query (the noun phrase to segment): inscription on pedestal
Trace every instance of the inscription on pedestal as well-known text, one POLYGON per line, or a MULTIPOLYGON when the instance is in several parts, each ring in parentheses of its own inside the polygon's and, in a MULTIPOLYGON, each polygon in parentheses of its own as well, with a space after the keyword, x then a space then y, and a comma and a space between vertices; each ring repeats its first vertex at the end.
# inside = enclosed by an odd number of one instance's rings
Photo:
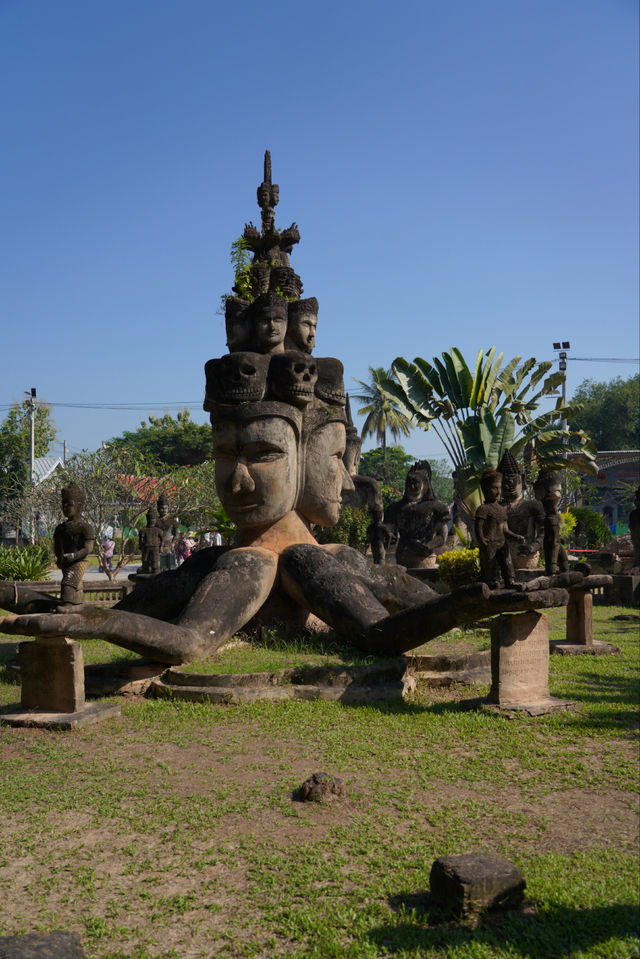
POLYGON ((62 638, 20 643, 18 650, 18 659, 20 667, 22 687, 21 704, 24 709, 44 711, 54 713, 75 713, 85 705, 84 682, 84 665, 81 643, 62 638))
POLYGON ((549 699, 548 671, 549 660, 548 620, 546 615, 534 611, 515 615, 500 616, 492 622, 491 633, 492 684, 489 701, 501 705, 529 705, 537 701, 549 699))

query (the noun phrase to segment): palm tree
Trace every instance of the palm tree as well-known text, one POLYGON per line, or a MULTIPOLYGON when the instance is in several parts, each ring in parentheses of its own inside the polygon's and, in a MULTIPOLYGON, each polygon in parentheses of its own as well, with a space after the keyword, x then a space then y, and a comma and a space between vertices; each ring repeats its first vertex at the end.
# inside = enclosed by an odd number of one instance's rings
POLYGON ((388 429, 396 442, 402 436, 408 436, 412 427, 410 419, 402 412, 398 408, 394 400, 383 391, 393 375, 391 370, 386 370, 382 367, 376 368, 369 366, 370 379, 369 384, 354 378, 364 391, 360 394, 355 394, 353 398, 364 404, 357 412, 366 417, 361 433, 362 439, 375 434, 383 450, 383 460, 386 464, 386 433, 388 429))

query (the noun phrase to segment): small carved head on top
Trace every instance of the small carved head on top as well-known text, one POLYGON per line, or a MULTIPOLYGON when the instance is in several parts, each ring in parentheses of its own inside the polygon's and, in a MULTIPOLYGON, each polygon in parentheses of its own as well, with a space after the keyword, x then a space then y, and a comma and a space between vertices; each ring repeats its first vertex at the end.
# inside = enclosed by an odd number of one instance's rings
POLYGON ((248 311, 250 305, 249 301, 238 297, 227 297, 225 304, 225 320, 227 344, 230 353, 240 350, 246 350, 251 345, 252 333, 251 317, 248 311))
POLYGON ((285 402, 291 403, 301 409, 307 406, 314 398, 314 391, 318 376, 316 360, 308 354, 293 350, 271 356, 269 372, 269 388, 275 399, 285 402))
POLYGON ((256 351, 262 353, 279 353, 284 352, 284 342, 287 324, 287 301, 282 297, 272 292, 268 292, 259 296, 251 305, 250 312, 253 325, 253 338, 256 351))
POLYGON ((289 302, 287 335, 285 345, 290 349, 298 349, 308 353, 312 352, 315 344, 318 313, 319 306, 316 297, 289 302))

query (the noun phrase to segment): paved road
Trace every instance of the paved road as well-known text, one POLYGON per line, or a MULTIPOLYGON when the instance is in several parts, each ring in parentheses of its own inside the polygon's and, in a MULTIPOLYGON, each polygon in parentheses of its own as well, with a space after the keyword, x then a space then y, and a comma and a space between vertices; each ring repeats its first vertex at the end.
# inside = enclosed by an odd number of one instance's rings
MULTIPOLYGON (((96 567, 91 567, 86 572, 84 578, 85 581, 101 582, 107 584, 109 581, 105 573, 100 570, 96 567)), ((114 582, 119 583, 127 579, 128 575, 136 571, 140 564, 136 563, 123 566, 114 582)), ((59 582, 63 576, 61 570, 55 568, 50 571, 48 578, 49 580, 59 582)))

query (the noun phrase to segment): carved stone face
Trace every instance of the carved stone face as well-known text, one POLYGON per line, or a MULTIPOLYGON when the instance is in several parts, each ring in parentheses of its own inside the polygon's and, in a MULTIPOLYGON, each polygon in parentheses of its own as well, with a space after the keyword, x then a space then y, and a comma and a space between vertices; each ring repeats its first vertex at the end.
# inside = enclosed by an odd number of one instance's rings
POLYGON ((255 319, 255 336, 259 350, 264 353, 283 352, 287 323, 286 318, 278 314, 275 310, 266 307, 255 319))
POLYGON ((67 519, 74 519, 80 515, 80 505, 78 501, 75 497, 65 491, 62 493, 61 500, 62 512, 67 519))
POLYGON ((318 377, 316 361, 308 355, 297 351, 289 351, 272 357, 269 372, 269 379, 272 392, 278 399, 292 404, 300 408, 306 407, 312 400, 314 396, 314 390, 318 377))
POLYGON ((502 498, 508 503, 512 503, 518 501, 522 496, 522 476, 517 473, 504 473, 502 483, 502 498))
POLYGON ((338 520, 343 491, 354 490, 354 485, 346 470, 342 459, 346 443, 346 433, 344 425, 338 422, 332 422, 320 427, 311 434, 306 448, 305 481, 303 494, 298 511, 310 522, 325 526, 333 526, 338 520))
POLYGON ((289 320, 287 331, 287 339, 291 341, 292 347, 307 353, 312 353, 315 344, 317 325, 317 316, 309 313, 303 313, 303 314, 291 316, 289 320))
POLYGON ((357 470, 361 452, 362 441, 355 430, 351 434, 347 434, 346 448, 343 459, 347 473, 351 476, 357 475, 357 470))
POLYGON ((246 349, 250 344, 252 333, 252 326, 250 318, 246 311, 225 317, 226 339, 228 348, 231 353, 240 350, 246 349))
POLYGON ((267 526, 275 522, 293 509, 297 492, 297 439, 292 425, 280 417, 265 417, 246 421, 220 421, 213 425, 213 440, 216 489, 223 505, 232 521, 240 528, 267 526))
POLYGON ((502 488, 502 479, 499 475, 495 477, 490 477, 482 483, 482 487, 485 503, 495 503, 500 499, 502 488))
POLYGON ((405 483, 405 500, 416 502, 431 495, 431 487, 428 474, 420 469, 408 472, 405 483))
POLYGON ((207 379, 207 398, 219 403, 231 403, 258 402, 264 398, 269 358, 259 353, 241 352, 226 355, 218 359, 208 361, 205 367, 207 379))

